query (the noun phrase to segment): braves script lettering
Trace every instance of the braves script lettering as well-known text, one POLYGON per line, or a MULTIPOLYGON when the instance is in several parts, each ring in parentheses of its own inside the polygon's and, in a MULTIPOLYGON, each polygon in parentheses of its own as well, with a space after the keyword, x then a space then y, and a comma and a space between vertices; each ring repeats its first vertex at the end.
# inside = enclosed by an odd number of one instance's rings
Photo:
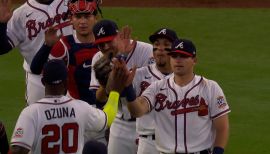
POLYGON ((165 100, 167 99, 167 96, 161 93, 160 93, 156 95, 155 109, 158 113, 159 112, 167 108, 168 110, 172 110, 171 113, 171 115, 175 115, 180 114, 191 112, 199 111, 202 109, 206 109, 201 107, 203 105, 207 108, 205 101, 206 100, 198 95, 194 97, 184 99, 171 102, 169 100, 165 100))
POLYGON ((41 30, 43 30, 47 29, 47 28, 52 26, 56 23, 60 24, 60 22, 62 19, 63 21, 66 16, 66 12, 61 13, 63 14, 57 14, 54 18, 50 18, 43 22, 36 22, 36 20, 28 20, 26 23, 26 28, 28 32, 28 38, 31 40, 38 35, 41 30))

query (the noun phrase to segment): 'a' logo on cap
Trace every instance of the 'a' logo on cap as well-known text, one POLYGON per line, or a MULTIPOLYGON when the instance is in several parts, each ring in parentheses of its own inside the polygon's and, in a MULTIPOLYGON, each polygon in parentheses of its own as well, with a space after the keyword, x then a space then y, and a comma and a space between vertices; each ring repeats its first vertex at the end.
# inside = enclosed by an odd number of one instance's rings
POLYGON ((166 35, 166 29, 162 29, 158 34, 162 34, 166 35))
POLYGON ((104 35, 105 35, 105 32, 103 27, 101 27, 97 35, 97 36, 104 35))
POLYGON ((179 46, 182 50, 184 48, 184 44, 183 46, 184 42, 180 42, 175 48, 179 48, 179 46))

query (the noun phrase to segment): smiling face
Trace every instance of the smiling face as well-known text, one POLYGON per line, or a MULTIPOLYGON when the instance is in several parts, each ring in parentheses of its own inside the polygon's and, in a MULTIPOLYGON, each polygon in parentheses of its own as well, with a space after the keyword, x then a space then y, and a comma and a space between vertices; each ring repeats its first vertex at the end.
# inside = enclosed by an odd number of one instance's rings
POLYGON ((91 32, 92 34, 92 29, 94 25, 97 21, 97 20, 96 16, 95 16, 90 13, 77 13, 73 15, 72 14, 71 21, 72 23, 75 30, 76 30, 78 36, 79 35, 84 36, 88 36, 91 32))
POLYGON ((193 69, 197 61, 197 59, 196 57, 188 56, 184 54, 178 53, 174 53, 170 55, 170 62, 172 69, 175 74, 175 75, 182 76, 193 74, 193 69))
POLYGON ((158 38, 153 44, 154 53, 153 54, 155 59, 156 65, 160 67, 164 67, 168 65, 169 65, 170 58, 167 54, 169 49, 170 51, 171 49, 171 45, 172 45, 171 41, 165 38, 158 38))

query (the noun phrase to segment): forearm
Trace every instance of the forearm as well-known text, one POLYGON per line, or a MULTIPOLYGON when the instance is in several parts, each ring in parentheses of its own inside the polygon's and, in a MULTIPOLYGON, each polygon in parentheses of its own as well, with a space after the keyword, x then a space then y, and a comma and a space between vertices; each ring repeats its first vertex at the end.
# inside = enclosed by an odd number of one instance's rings
POLYGON ((49 55, 52 48, 53 47, 48 46, 44 44, 36 54, 33 59, 31 64, 30 68, 32 72, 32 73, 37 74, 41 74, 43 67, 43 65, 47 62, 48 58, 49 55))
POLYGON ((96 92, 96 100, 100 102, 106 102, 108 98, 106 92, 105 87, 104 89, 101 85, 98 90, 96 92))
POLYGON ((214 126, 216 130, 216 136, 214 144, 214 153, 212 154, 221 154, 223 153, 222 150, 224 151, 225 148, 227 144, 229 136, 229 126, 228 115, 223 115, 224 116, 220 117, 219 118, 214 120, 214 126), (218 151, 220 152, 217 152, 218 151))
POLYGON ((138 97, 135 101, 131 102, 130 101, 127 105, 130 113, 133 117, 140 117, 149 112, 149 107, 147 103, 145 102, 145 98, 141 97, 138 97))
POLYGON ((13 47, 12 46, 9 42, 8 40, 10 39, 7 37, 7 31, 6 33, 7 29, 7 23, 0 23, 0 43, 1 41, 0 46, 0 55, 7 53, 12 50, 13 47))
POLYGON ((120 96, 118 92, 112 91, 111 91, 109 95, 109 97, 107 102, 105 106, 104 107, 103 111, 106 113, 107 117, 107 125, 110 127, 115 118, 118 111, 118 106, 119 98, 120 96))

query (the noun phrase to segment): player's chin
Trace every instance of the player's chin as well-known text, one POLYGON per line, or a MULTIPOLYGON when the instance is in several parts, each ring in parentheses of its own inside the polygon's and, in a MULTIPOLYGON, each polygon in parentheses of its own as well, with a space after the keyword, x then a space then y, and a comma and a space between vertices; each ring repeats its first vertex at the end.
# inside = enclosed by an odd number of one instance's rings
POLYGON ((90 34, 90 32, 88 31, 81 31, 78 33, 82 36, 89 36, 90 34))

